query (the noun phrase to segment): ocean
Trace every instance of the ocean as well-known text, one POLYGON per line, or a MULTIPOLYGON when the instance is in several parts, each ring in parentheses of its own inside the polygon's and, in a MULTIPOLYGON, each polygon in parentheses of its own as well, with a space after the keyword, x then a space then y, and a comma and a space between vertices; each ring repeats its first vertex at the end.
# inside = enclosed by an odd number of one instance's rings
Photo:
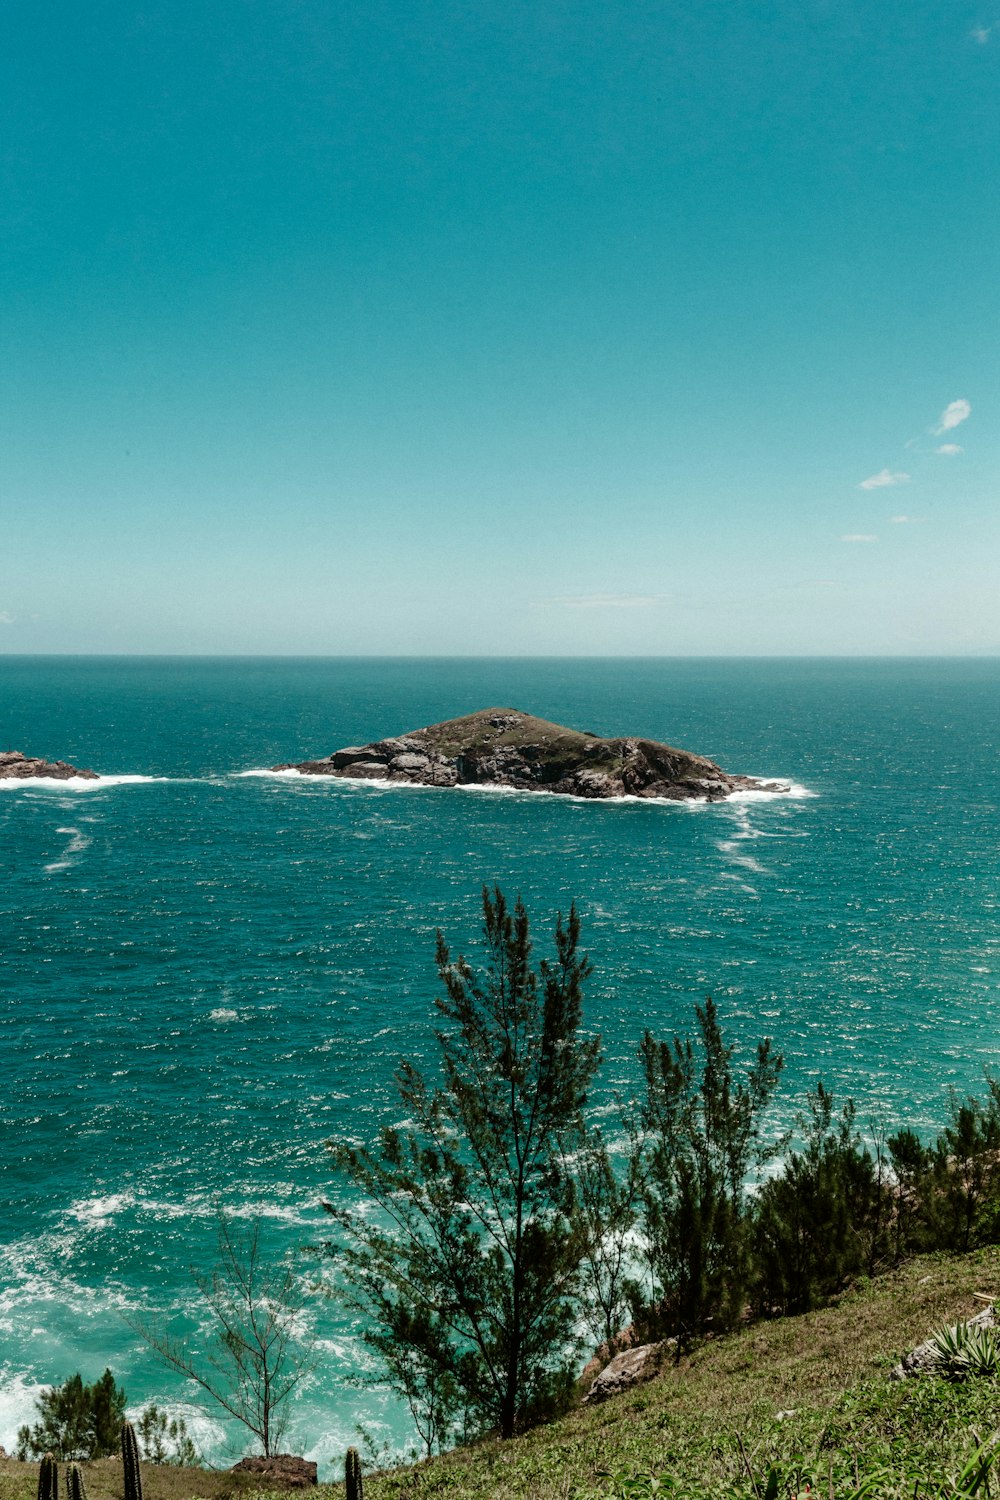
POLYGON ((690 1028, 694 1004, 711 992, 730 1036, 748 1057, 759 1036, 771 1034, 787 1059, 773 1126, 789 1127, 816 1077, 858 1102, 859 1116, 933 1132, 946 1117, 950 1091, 980 1090, 984 1068, 1000 1064, 1000 761, 1000 664, 997 660, 485 660, 0 657, 0 745, 100 770, 95 785, 1 784, 0 1101, 0 1441, 9 1449, 41 1386, 111 1367, 136 1409, 152 1400, 184 1415, 207 1460, 223 1464, 249 1446, 146 1348, 129 1319, 157 1319, 196 1345, 207 1331, 192 1275, 212 1267, 218 1205, 243 1218, 263 1213, 269 1256, 287 1257, 301 1280, 320 1363, 295 1397, 286 1447, 328 1464, 363 1425, 395 1447, 407 1443, 408 1421, 390 1393, 354 1383, 366 1366, 355 1323, 321 1288, 322 1197, 336 1191, 323 1142, 334 1135, 369 1136, 394 1116, 392 1073, 401 1056, 434 1064, 434 931, 474 958, 483 882, 524 897, 539 953, 546 951, 557 912, 576 900, 592 965, 585 1020, 603 1036, 605 1059, 597 1101, 636 1089, 639 1036, 690 1028), (640 733, 708 756, 730 771, 790 780, 793 796, 742 797, 716 806, 590 803, 550 796, 361 785, 266 774, 273 763, 302 759, 492 705, 511 706, 601 734, 640 733))

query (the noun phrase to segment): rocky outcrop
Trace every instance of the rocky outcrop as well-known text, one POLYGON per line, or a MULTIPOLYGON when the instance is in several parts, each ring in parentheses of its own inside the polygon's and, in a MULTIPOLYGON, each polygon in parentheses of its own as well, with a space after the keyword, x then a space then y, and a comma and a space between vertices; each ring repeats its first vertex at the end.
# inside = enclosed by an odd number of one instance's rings
POLYGON ((663 1342, 658 1342, 629 1348, 615 1356, 597 1376, 583 1400, 583 1404, 599 1404, 651 1378, 658 1372, 664 1347, 663 1342))
POLYGON ((248 1473, 259 1476, 265 1481, 264 1488, 275 1487, 290 1489, 304 1488, 316 1485, 318 1476, 317 1464, 295 1456, 278 1454, 268 1457, 246 1457, 233 1466, 232 1473, 248 1473))
POLYGON ((17 751, 0 752, 0 779, 19 779, 42 778, 64 780, 75 778, 99 779, 97 773, 88 769, 80 769, 62 761, 48 762, 42 759, 27 756, 17 751))
POLYGON ((461 785, 503 786, 601 799, 629 796, 659 799, 717 801, 744 788, 787 792, 787 785, 726 773, 709 760, 658 742, 636 737, 606 738, 560 726, 514 709, 493 708, 360 746, 346 747, 325 758, 278 766, 274 770, 296 770, 303 774, 446 787, 461 785))

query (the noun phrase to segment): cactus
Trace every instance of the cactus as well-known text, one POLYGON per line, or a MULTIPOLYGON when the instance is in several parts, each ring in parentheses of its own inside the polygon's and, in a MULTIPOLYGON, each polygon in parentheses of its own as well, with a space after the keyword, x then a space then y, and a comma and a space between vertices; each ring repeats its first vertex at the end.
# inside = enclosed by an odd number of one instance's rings
POLYGON ((134 1428, 127 1420, 122 1426, 121 1437, 125 1500, 142 1500, 142 1487, 138 1445, 134 1428))
POLYGON ((38 1500, 58 1500, 58 1464, 51 1453, 47 1453, 40 1462, 38 1478, 38 1500))
POLYGON ((350 1447, 347 1451, 345 1461, 345 1484, 346 1500, 363 1500, 363 1480, 359 1455, 356 1448, 350 1447))
POLYGON ((86 1492, 82 1473, 77 1463, 71 1463, 66 1473, 66 1484, 67 1500, 87 1500, 86 1492))

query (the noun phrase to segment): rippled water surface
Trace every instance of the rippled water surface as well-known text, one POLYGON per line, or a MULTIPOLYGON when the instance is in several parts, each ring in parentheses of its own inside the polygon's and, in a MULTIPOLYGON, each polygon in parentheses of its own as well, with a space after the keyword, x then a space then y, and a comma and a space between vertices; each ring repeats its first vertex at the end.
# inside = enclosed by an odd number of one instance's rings
MULTIPOLYGON (((0 784, 2 882, 0 1040, 7 1078, 0 1094, 0 1441, 9 1446, 39 1384, 113 1367, 134 1402, 190 1403, 193 1393, 152 1359, 126 1321, 137 1308, 192 1331, 198 1321, 189 1268, 212 1263, 214 1203, 266 1212, 272 1254, 290 1253, 322 1236, 326 1136, 371 1131, 392 1107, 391 1075, 399 1056, 432 1056, 434 929, 472 953, 483 881, 523 893, 542 946, 557 910, 577 899, 594 968, 587 1020, 605 1036, 605 1088, 631 1087, 640 1031, 686 1027, 693 1003, 711 990, 741 1044, 771 1032, 788 1058, 780 1110, 787 1121, 816 1073, 889 1119, 931 1129, 943 1116, 949 1088, 972 1089, 1000 1055, 998 974, 1000 665, 997 661, 485 661, 28 659, 0 658, 0 735, 3 745, 96 768, 109 779, 85 788, 0 784), (696 807, 585 803, 553 797, 374 787, 245 774, 491 705, 512 705, 601 734, 640 733, 709 755, 729 770, 788 778, 809 794, 696 807)), ((351 1329, 328 1302, 310 1308, 323 1359, 295 1405, 289 1444, 323 1462, 349 1438, 357 1416, 397 1440, 406 1429, 391 1399, 345 1385, 360 1357, 351 1329)), ((219 1462, 230 1439, 212 1418, 194 1420, 201 1446, 219 1462)))

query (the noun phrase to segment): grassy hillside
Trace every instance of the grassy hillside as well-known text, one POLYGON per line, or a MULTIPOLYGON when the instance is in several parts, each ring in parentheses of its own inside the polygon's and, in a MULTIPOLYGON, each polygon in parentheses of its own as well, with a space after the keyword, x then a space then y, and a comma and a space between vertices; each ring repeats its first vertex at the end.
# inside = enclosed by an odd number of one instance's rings
MULTIPOLYGON (((505 1444, 487 1442, 407 1470, 366 1478, 365 1500, 409 1500, 440 1495, 458 1500, 594 1500, 598 1497, 668 1494, 725 1500, 762 1495, 769 1468, 777 1465, 782 1497, 812 1482, 814 1492, 840 1500, 862 1492, 887 1499, 973 1493, 952 1484, 970 1453, 1000 1427, 1000 1383, 987 1379, 955 1386, 928 1377, 891 1384, 886 1378, 891 1364, 936 1327, 982 1310, 974 1294, 1000 1293, 1000 1250, 990 1249, 968 1256, 919 1259, 813 1314, 758 1325, 705 1347, 636 1391, 505 1444), (665 1475, 658 1490, 649 1481, 665 1475)), ((202 1471, 144 1467, 146 1500, 218 1500, 237 1489, 234 1477, 202 1471)), ((35 1465, 0 1463, 0 1500, 34 1500, 35 1465)), ((90 1500, 121 1500, 120 1465, 106 1462, 86 1466, 90 1500)), ((317 1500, 343 1492, 340 1486, 321 1486, 317 1500)))
POLYGON ((887 1465, 897 1472, 895 1482, 880 1481, 873 1495, 910 1497, 921 1475, 944 1481, 976 1446, 1000 1425, 1000 1386, 989 1380, 955 1387, 929 1378, 889 1384, 886 1373, 901 1355, 938 1326, 983 1309, 973 1294, 1000 1292, 1000 1251, 994 1248, 967 1257, 920 1259, 815 1313, 758 1325, 705 1347, 638 1390, 505 1445, 494 1443, 452 1454, 409 1473, 383 1477, 365 1489, 371 1500, 435 1495, 503 1500, 524 1495, 549 1500, 656 1492, 638 1482, 643 1476, 671 1476, 677 1496, 754 1496, 740 1444, 754 1479, 763 1481, 772 1462, 781 1465, 783 1496, 796 1467, 827 1495, 831 1465, 837 1499, 855 1492, 854 1457, 861 1475, 887 1465))

